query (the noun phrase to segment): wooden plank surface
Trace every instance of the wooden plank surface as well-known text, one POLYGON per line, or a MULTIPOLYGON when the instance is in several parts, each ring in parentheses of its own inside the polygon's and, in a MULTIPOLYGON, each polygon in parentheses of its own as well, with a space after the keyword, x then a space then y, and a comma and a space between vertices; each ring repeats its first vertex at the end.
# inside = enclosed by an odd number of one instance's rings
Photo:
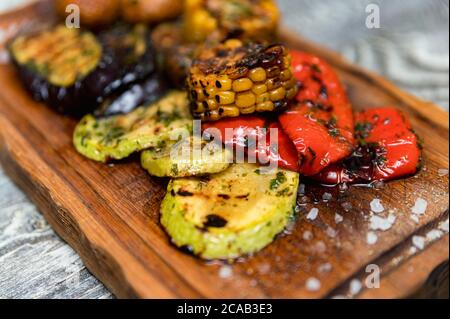
POLYGON ((440 176, 438 170, 448 168, 448 114, 432 104, 421 101, 402 92, 386 81, 357 67, 348 64, 335 54, 283 31, 284 40, 293 47, 306 50, 326 58, 338 71, 347 88, 354 107, 358 109, 376 106, 393 105, 403 110, 409 115, 416 130, 425 140, 425 169, 415 177, 389 183, 379 190, 353 187, 343 193, 336 189, 327 189, 313 185, 306 185, 306 196, 300 199, 302 203, 299 220, 290 231, 260 253, 231 265, 232 277, 226 278, 220 275, 221 264, 215 263, 209 264, 182 253, 172 246, 159 224, 158 209, 167 181, 150 177, 140 167, 135 158, 109 166, 92 162, 77 154, 70 143, 75 120, 60 116, 34 102, 26 95, 10 66, 0 66, 0 159, 6 172, 34 201, 57 232, 79 253, 89 269, 119 297, 226 297, 275 297, 298 298, 329 297, 352 294, 347 288, 356 277, 362 283, 367 275, 364 270, 368 264, 375 264, 381 268, 382 281, 379 289, 363 289, 356 295, 362 297, 404 297, 412 294, 423 285, 434 269, 448 260, 448 175, 440 176), (387 232, 377 232, 378 242, 374 245, 367 244, 370 219, 369 202, 375 198, 380 198, 388 214, 391 209, 397 220, 387 232), (411 249, 413 236, 423 236, 440 228, 441 236, 428 241, 424 251, 411 249), (418 197, 427 200, 429 208, 417 224, 411 218, 411 208, 418 197), (314 221, 307 221, 304 214, 313 207, 319 208, 319 217, 314 221), (314 203, 325 191, 334 194, 330 203, 314 203), (308 281, 312 278, 318 279, 322 285, 316 292, 308 288, 308 281), (335 223, 336 212, 344 217, 343 223, 335 223), (417 273, 408 271, 417 268, 417 273))

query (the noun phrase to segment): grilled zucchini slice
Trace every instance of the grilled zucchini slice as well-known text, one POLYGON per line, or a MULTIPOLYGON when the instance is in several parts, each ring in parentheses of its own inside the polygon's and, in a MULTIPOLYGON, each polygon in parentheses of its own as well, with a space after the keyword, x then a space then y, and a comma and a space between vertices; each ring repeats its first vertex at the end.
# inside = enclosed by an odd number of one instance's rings
POLYGON ((272 242, 277 234, 283 230, 293 215, 296 202, 299 174, 290 171, 278 170, 271 173, 262 173, 260 168, 252 164, 234 164, 227 171, 205 178, 192 178, 174 179, 169 183, 168 190, 161 207, 161 222, 175 245, 179 247, 187 248, 194 254, 204 259, 233 259, 246 254, 257 252, 272 242))
POLYGON ((192 122, 189 110, 188 101, 185 93, 178 91, 171 91, 168 95, 151 105, 138 108, 126 115, 118 115, 106 118, 98 119, 91 115, 85 116, 77 126, 74 132, 74 145, 78 152, 91 159, 102 162, 106 162, 112 159, 119 160, 127 157, 133 153, 142 150, 153 147, 157 147, 161 142, 180 136, 188 136, 192 130, 192 122))
POLYGON ((177 142, 175 141, 163 141, 158 146, 142 152, 141 159, 141 164, 151 175, 159 177, 171 177, 176 178, 183 177, 196 176, 219 173, 227 169, 233 161, 233 152, 225 148, 220 144, 213 142, 208 142, 198 137, 191 136, 177 142))

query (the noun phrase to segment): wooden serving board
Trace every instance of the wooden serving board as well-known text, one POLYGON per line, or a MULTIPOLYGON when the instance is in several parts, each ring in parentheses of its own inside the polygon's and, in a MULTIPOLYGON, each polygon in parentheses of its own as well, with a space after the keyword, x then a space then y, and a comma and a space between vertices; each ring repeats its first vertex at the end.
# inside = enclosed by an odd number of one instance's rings
MULTIPOLYGON (((289 233, 281 236, 271 245, 259 253, 231 264, 232 276, 220 276, 221 263, 207 263, 183 253, 170 244, 169 239, 159 224, 159 204, 165 193, 166 180, 149 177, 135 158, 111 165, 98 164, 78 155, 72 146, 72 134, 76 121, 53 112, 43 105, 34 102, 23 89, 12 67, 6 64, 0 66, 0 159, 5 171, 33 200, 59 235, 78 252, 90 271, 119 297, 170 298, 323 298, 344 295, 363 298, 378 298, 405 297, 420 293, 420 296, 437 296, 448 288, 448 265, 449 251, 448 232, 427 241, 424 250, 411 248, 413 236, 424 236, 448 218, 448 175, 437 174, 439 169, 448 169, 448 114, 438 107, 406 94, 379 77, 344 61, 341 57, 283 30, 283 38, 291 47, 311 52, 325 58, 335 67, 346 86, 355 109, 392 105, 407 113, 419 135, 425 139, 424 159, 425 167, 417 176, 388 183, 381 190, 353 186, 341 194, 338 189, 307 185, 298 220, 289 233), (369 245, 366 240, 371 216, 369 203, 375 198, 380 198, 387 214, 390 209, 397 219, 390 230, 377 232, 378 238, 377 244, 369 245), (379 289, 367 288, 364 284, 360 292, 354 295, 349 288, 350 280, 357 279, 364 283, 367 276, 366 265, 376 264, 381 271, 381 284, 379 289), (424 198, 428 203, 427 211, 416 224, 411 218, 411 210, 417 198, 424 198), (319 217, 313 221, 306 220, 306 213, 313 207, 319 208, 319 217), (314 198, 321 198, 324 191, 334 196, 330 202, 314 204, 314 198), (320 289, 312 292, 307 283, 311 277, 320 280, 320 289), (341 224, 335 221, 336 212, 343 216, 341 224)), ((35 5, 26 10, 25 15, 40 17, 35 5)), ((0 27, 17 19, 9 15, 0 19, 0 27)))

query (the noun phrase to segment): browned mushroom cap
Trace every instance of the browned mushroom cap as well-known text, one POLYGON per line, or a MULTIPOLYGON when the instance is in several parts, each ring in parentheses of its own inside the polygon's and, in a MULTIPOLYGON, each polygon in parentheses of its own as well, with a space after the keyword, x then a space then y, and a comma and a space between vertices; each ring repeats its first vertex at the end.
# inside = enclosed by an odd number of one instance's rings
POLYGON ((173 19, 181 15, 183 8, 183 0, 120 0, 122 15, 125 20, 132 23, 139 23, 137 22, 154 24, 173 19))

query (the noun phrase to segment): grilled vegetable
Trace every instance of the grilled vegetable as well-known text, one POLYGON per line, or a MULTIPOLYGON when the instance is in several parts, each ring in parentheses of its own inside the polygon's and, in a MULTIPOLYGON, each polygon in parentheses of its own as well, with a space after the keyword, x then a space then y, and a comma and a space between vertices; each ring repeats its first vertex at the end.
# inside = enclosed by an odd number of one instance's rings
POLYGON ((219 129, 225 145, 232 147, 235 149, 244 150, 248 156, 256 159, 262 164, 268 164, 271 162, 277 163, 278 167, 298 172, 300 170, 299 165, 299 155, 293 143, 282 129, 280 125, 277 121, 259 116, 250 115, 248 116, 242 116, 235 118, 228 118, 213 122, 206 122, 201 126, 206 134, 210 128, 219 129), (271 129, 276 129, 278 137, 275 141, 276 145, 271 145, 271 129), (234 134, 227 136, 226 129, 232 129, 234 134), (257 144, 250 147, 250 141, 255 141, 257 144))
POLYGON ((69 13, 65 10, 71 4, 78 6, 80 15, 80 22, 83 27, 98 27, 105 26, 115 21, 118 16, 120 5, 119 0, 94 0, 96 1, 88 0, 56 0, 55 7, 58 14, 62 19, 66 19, 69 13))
POLYGON ((257 166, 250 164, 234 164, 227 171, 204 178, 187 178, 172 180, 169 185, 167 194, 162 203, 161 210, 161 222, 175 245, 179 247, 187 248, 195 254, 205 259, 231 259, 259 251, 274 240, 275 236, 283 230, 292 216, 296 202, 299 174, 292 172, 280 170, 264 175, 257 166))
POLYGON ((192 136, 178 141, 162 141, 158 146, 142 152, 141 159, 142 166, 153 176, 162 177, 183 177, 204 175, 218 173, 227 169, 233 161, 233 153, 214 142, 208 142, 192 136))
POLYGON ((91 159, 102 162, 106 162, 112 159, 120 160, 127 157, 131 154, 135 152, 153 147, 158 147, 162 141, 166 141, 172 138, 176 138, 181 134, 189 134, 192 125, 190 117, 187 98, 185 93, 176 91, 170 93, 165 97, 153 104, 145 107, 141 107, 126 115, 119 115, 97 120, 93 115, 86 115, 77 126, 74 133, 74 145, 78 152, 91 159))
POLYGON ((350 157, 341 162, 329 166, 313 178, 327 184, 352 183, 365 183, 373 181, 384 181, 414 174, 419 170, 421 162, 421 145, 419 139, 412 129, 410 123, 401 112, 393 108, 376 108, 361 112, 358 112, 355 116, 356 123, 355 130, 359 146, 350 157))
POLYGON ((301 159, 300 169, 303 174, 309 176, 316 174, 329 165, 345 158, 351 154, 355 145, 353 133, 353 115, 352 108, 345 91, 337 75, 329 65, 317 57, 297 51, 290 51, 293 58, 292 64, 295 76, 300 84, 299 92, 296 98, 297 103, 279 117, 279 121, 283 129, 292 141, 296 147, 301 159))
POLYGON ((194 42, 203 42, 206 40, 214 40, 219 42, 230 37, 238 37, 245 40, 272 41, 276 36, 279 19, 279 11, 274 0, 186 0, 186 6, 184 20, 185 37, 194 42))
POLYGON ((181 26, 177 23, 165 23, 157 26, 152 33, 152 41, 158 53, 158 59, 161 63, 161 69, 166 71, 166 73, 172 84, 177 87, 184 88, 185 86, 187 77, 198 47, 196 44, 190 43, 185 43, 181 31, 181 26))
POLYGON ((188 80, 192 110, 194 117, 209 121, 227 117, 234 117, 244 114, 250 114, 256 112, 266 112, 283 110, 287 106, 287 102, 295 97, 297 93, 297 81, 293 76, 293 72, 290 64, 291 60, 289 53, 282 45, 272 45, 268 46, 252 43, 243 45, 239 40, 229 40, 222 44, 202 52, 198 59, 193 62, 188 80))
POLYGON ((92 33, 76 29, 70 29, 61 25, 40 33, 16 38, 10 45, 10 51, 12 59, 26 88, 36 100, 46 103, 60 112, 77 115, 81 115, 92 111, 110 95, 125 88, 137 81, 142 80, 155 72, 154 53, 148 38, 148 32, 144 26, 126 27, 119 27, 101 33, 97 39, 92 33))
POLYGON ((120 0, 122 15, 125 21, 133 23, 146 23, 155 24, 178 17, 183 12, 183 1, 179 0, 120 0))

